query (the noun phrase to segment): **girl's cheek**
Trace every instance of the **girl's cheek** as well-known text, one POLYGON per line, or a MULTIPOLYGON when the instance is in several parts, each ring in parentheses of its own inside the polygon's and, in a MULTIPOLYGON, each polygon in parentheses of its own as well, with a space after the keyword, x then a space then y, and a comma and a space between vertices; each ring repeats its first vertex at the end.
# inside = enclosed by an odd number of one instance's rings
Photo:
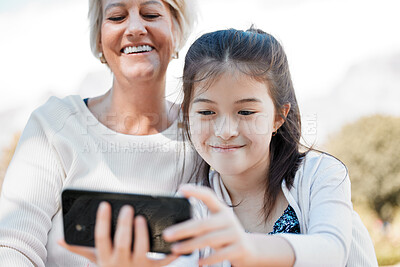
POLYGON ((262 135, 268 135, 272 133, 273 123, 273 121, 271 117, 267 115, 261 114, 257 116, 251 122, 249 126, 250 126, 250 130, 251 134, 262 135))
POLYGON ((213 126, 212 125, 211 120, 204 120, 196 118, 195 117, 192 121, 191 126, 191 132, 192 138, 194 135, 199 136, 196 138, 200 138, 200 136, 207 136, 211 134, 213 130, 213 126))
POLYGON ((193 145, 194 145, 196 150, 200 153, 207 151, 205 147, 208 139, 209 139, 212 134, 212 132, 210 132, 211 127, 209 127, 208 123, 203 122, 199 120, 191 126, 190 131, 191 138, 193 145))

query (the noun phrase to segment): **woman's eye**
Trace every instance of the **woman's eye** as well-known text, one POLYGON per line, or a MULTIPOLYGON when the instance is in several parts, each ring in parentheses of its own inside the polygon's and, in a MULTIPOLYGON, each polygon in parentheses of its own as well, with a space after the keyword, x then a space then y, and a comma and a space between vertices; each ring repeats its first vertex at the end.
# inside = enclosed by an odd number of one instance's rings
POLYGON ((160 17, 160 15, 158 14, 144 14, 143 17, 149 19, 154 19, 160 17))
POLYGON ((203 115, 207 116, 215 114, 215 112, 207 110, 205 111, 200 111, 197 113, 203 115))
POLYGON ((238 112, 239 115, 243 115, 246 116, 254 114, 256 112, 244 110, 242 110, 238 112))
POLYGON ((122 16, 114 16, 116 17, 111 17, 107 19, 113 21, 119 22, 117 21, 121 21, 126 17, 122 16))

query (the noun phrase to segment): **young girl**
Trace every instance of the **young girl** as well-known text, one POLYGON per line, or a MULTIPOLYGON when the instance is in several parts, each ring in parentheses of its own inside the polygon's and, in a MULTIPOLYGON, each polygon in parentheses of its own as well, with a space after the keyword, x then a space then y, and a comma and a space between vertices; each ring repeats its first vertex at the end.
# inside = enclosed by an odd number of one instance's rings
POLYGON ((164 232, 164 238, 171 242, 187 239, 175 244, 172 249, 175 254, 186 254, 200 249, 199 265, 238 266, 377 266, 373 245, 366 229, 358 216, 352 209, 350 183, 346 167, 338 160, 330 155, 303 148, 299 142, 301 135, 300 114, 294 91, 284 50, 274 37, 260 30, 252 29, 245 32, 232 29, 204 34, 190 48, 186 56, 184 71, 184 99, 183 103, 184 125, 188 138, 198 152, 208 164, 199 169, 199 174, 204 173, 203 186, 183 186, 180 191, 187 197, 195 197, 203 202, 196 209, 196 219, 171 227, 164 232))

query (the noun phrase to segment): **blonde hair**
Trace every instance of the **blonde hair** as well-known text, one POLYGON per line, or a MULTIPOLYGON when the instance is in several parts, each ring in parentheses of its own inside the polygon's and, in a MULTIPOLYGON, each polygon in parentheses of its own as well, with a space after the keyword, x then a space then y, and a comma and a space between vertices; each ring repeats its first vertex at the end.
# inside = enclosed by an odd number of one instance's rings
MULTIPOLYGON (((196 4, 195 0, 162 0, 168 4, 170 8, 175 30, 177 34, 176 38, 177 44, 175 48, 177 52, 184 46, 191 32, 196 21, 197 16, 196 9, 196 4)), ((89 9, 88 16, 90 24, 90 42, 91 50, 95 57, 98 57, 99 51, 98 45, 100 40, 101 32, 101 27, 103 19, 103 9, 101 0, 89 0, 89 9)))

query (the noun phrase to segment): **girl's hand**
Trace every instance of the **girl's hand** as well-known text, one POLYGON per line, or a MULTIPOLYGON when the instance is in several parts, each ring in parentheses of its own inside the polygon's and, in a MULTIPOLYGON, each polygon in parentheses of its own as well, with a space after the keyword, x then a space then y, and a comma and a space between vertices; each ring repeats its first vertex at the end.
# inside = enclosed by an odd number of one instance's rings
POLYGON ((165 230, 163 234, 164 239, 169 242, 173 242, 185 239, 189 239, 172 245, 172 252, 175 254, 183 254, 190 253, 194 250, 204 248, 209 246, 215 250, 215 253, 206 258, 199 259, 199 265, 211 265, 225 260, 229 260, 233 266, 256 266, 255 256, 257 249, 253 244, 251 235, 246 233, 237 218, 229 207, 219 201, 217 197, 213 191, 206 187, 189 185, 185 185, 180 188, 180 192, 187 198, 194 197, 202 201, 208 207, 212 214, 210 217, 199 220, 191 220, 170 227, 165 230))
POLYGON ((95 238, 95 249, 84 247, 67 245, 64 240, 59 241, 60 245, 72 252, 78 254, 103 267, 110 267, 137 266, 150 267, 163 266, 168 264, 178 257, 170 255, 161 260, 153 260, 148 258, 146 254, 150 249, 147 224, 145 220, 141 215, 134 218, 134 209, 130 206, 124 206, 119 213, 115 235, 113 244, 111 240, 111 206, 107 203, 103 201, 100 205, 96 215, 95 238), (131 252, 132 235, 133 227, 134 229, 134 248, 131 252))

